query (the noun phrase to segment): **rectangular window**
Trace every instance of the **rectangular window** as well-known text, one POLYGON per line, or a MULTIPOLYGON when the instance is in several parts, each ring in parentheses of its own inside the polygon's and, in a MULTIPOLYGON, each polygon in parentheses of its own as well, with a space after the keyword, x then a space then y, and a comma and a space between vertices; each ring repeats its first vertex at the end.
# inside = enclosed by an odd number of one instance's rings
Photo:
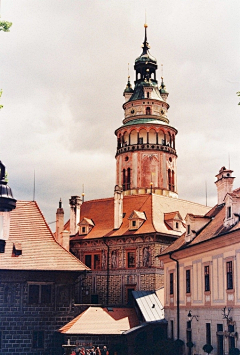
POLYGON ((223 324, 217 324, 217 355, 224 355, 223 344, 224 339, 223 336, 223 324))
POLYGON ((100 260, 100 254, 95 254, 94 257, 94 269, 97 270, 101 269, 100 260))
POLYGON ((51 303, 52 299, 51 301, 51 295, 52 291, 51 293, 52 288, 51 284, 47 284, 45 285, 41 285, 41 304, 47 304, 51 303))
POLYGON ((138 142, 138 144, 143 144, 143 137, 139 137, 138 142))
POLYGON ((210 323, 206 323, 206 344, 212 345, 211 344, 211 325, 210 323))
POLYGON ((33 331, 32 336, 33 341, 32 344, 33 349, 43 349, 44 347, 44 331, 33 331))
POLYGON ((90 255, 85 255, 85 265, 89 267, 90 269, 91 267, 91 262, 92 256, 90 255))
POLYGON ((186 293, 190 293, 191 291, 191 285, 190 274, 190 270, 188 270, 190 269, 186 270, 186 293))
POLYGON ((34 283, 33 285, 29 285, 29 294, 28 303, 32 304, 36 304, 40 303, 40 285, 35 285, 34 283))
POLYGON ((233 289, 233 274, 232 261, 230 261, 226 263, 227 279, 227 288, 228 290, 233 289))
POLYGON ((28 289, 28 303, 31 304, 48 304, 52 303, 52 285, 50 284, 29 284, 28 289))
POLYGON ((231 218, 232 213, 231 212, 231 206, 228 206, 227 209, 227 218, 231 218))
POLYGON ((172 319, 170 322, 171 330, 170 328, 171 334, 170 332, 170 337, 173 341, 174 337, 174 322, 172 319))
POLYGON ((187 233, 189 236, 190 232, 190 225, 187 225, 187 233))
POLYGON ((82 234, 85 234, 86 232, 86 227, 84 227, 86 226, 82 227, 82 234))
POLYGON ((127 254, 127 267, 130 268, 134 268, 136 267, 135 254, 135 250, 133 251, 128 251, 127 254))
POLYGON ((100 270, 101 268, 101 255, 97 253, 93 253, 91 254, 86 254, 84 259, 85 261, 85 265, 92 269, 93 270, 100 270))
POLYGON ((210 278, 209 269, 209 265, 208 265, 204 267, 205 283, 205 292, 210 291, 210 278))
POLYGON ((179 227, 179 223, 177 221, 176 223, 176 229, 180 228, 179 227))
POLYGON ((170 295, 173 295, 174 291, 173 284, 173 273, 170 273, 170 295))
POLYGON ((134 219, 132 222, 132 227, 136 227, 136 221, 134 219))

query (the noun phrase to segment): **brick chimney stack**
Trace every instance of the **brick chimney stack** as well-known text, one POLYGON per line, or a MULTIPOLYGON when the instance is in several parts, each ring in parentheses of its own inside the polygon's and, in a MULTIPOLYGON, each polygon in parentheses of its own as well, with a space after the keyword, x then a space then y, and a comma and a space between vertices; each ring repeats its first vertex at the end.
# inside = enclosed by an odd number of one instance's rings
POLYGON ((216 176, 217 180, 215 183, 217 187, 218 199, 218 205, 220 205, 225 202, 224 201, 225 197, 227 193, 231 193, 233 189, 233 184, 235 177, 232 177, 232 173, 233 171, 224 167, 222 167, 219 172, 216 176))
POLYGON ((114 194, 114 229, 119 229, 122 223, 123 215, 123 191, 121 186, 116 185, 115 187, 114 194))
POLYGON ((71 196, 70 201, 69 199, 70 209, 70 235, 75 235, 78 231, 78 224, 80 221, 80 210, 82 203, 82 199, 78 196, 71 196))
POLYGON ((64 211, 62 207, 62 203, 61 198, 59 202, 59 207, 56 212, 56 239, 58 243, 62 245, 62 233, 64 229, 64 211))

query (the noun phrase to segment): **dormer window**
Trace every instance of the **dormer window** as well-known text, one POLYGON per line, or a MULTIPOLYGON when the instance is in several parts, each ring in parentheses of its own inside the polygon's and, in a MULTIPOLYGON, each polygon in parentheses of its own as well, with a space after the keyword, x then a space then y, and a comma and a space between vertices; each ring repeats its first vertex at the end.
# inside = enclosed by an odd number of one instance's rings
POLYGON ((176 229, 180 228, 179 227, 179 223, 177 221, 176 223, 176 229))
POLYGON ((191 231, 190 226, 191 225, 187 225, 187 234, 189 235, 191 231))
POLYGON ((84 217, 78 225, 79 227, 79 234, 81 235, 85 235, 89 233, 90 233, 90 232, 94 226, 94 222, 91 219, 87 218, 84 217))
POLYGON ((139 229, 146 219, 145 213, 140 211, 136 211, 134 210, 131 214, 129 218, 129 230, 135 230, 139 229))
POLYGON ((228 206, 227 209, 227 217, 228 219, 232 217, 232 213, 231 206, 228 206))

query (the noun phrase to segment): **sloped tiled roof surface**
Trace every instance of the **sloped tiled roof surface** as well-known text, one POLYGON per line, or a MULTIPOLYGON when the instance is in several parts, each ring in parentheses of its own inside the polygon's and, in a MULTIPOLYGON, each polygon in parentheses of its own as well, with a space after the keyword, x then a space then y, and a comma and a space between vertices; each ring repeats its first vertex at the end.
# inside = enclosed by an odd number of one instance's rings
POLYGON ((215 205, 206 215, 209 219, 209 223, 204 226, 202 230, 200 230, 192 241, 188 243, 185 242, 185 234, 184 234, 165 250, 161 255, 176 251, 180 249, 188 248, 190 246, 196 245, 203 242, 207 241, 213 238, 233 230, 239 229, 239 224, 232 227, 224 227, 225 209, 225 205, 224 204, 220 205, 215 205))
MULTIPOLYGON (((128 235, 132 234, 137 235, 145 233, 152 233, 156 232, 170 234, 175 236, 178 232, 168 229, 164 221, 164 213, 179 211, 182 217, 191 212, 204 215, 210 208, 202 205, 183 200, 152 194, 145 194, 141 195, 123 196, 123 210, 124 216, 122 224, 119 229, 113 230, 114 220, 114 198, 87 201, 82 204, 81 209, 81 220, 85 217, 90 219, 94 222, 94 226, 88 235, 79 237, 77 235, 71 238, 72 240, 98 238, 106 236, 111 237, 128 235), (134 210, 140 212, 144 212, 146 219, 139 229, 133 231, 129 231, 129 218, 134 210)), ((69 227, 69 221, 65 225, 65 229, 69 227)))
POLYGON ((145 321, 148 322, 158 321, 164 319, 164 313, 163 306, 161 303, 159 299, 154 291, 133 291, 132 293, 143 316, 145 321))
POLYGON ((106 308, 96 307, 90 307, 74 319, 61 328, 59 332, 66 334, 80 334, 112 334, 119 335, 128 330, 134 327, 139 325, 139 321, 136 314, 134 308, 111 308, 111 311, 106 308))
POLYGON ((78 271, 82 271, 88 268, 70 253, 56 242, 51 231, 46 222, 36 202, 32 201, 17 201, 17 208, 11 212, 10 235, 6 244, 5 253, 0 254, 0 269, 13 270, 49 270, 78 271), (12 256, 13 246, 14 245, 21 245, 22 253, 23 254, 16 257, 12 256))

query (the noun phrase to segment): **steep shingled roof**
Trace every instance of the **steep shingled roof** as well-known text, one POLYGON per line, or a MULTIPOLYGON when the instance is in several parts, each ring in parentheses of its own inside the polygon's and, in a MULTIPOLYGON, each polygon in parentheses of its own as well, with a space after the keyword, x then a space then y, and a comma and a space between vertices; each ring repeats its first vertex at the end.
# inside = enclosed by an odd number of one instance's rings
POLYGON ((16 209, 11 212, 10 233, 9 239, 6 243, 5 253, 2 253, 0 257, 0 269, 5 270, 23 270, 70 271, 84 271, 85 269, 89 270, 86 266, 56 242, 51 231, 46 222, 44 217, 35 201, 17 201, 16 209), (12 256, 14 246, 19 245, 22 251, 22 255, 16 256, 12 256))

